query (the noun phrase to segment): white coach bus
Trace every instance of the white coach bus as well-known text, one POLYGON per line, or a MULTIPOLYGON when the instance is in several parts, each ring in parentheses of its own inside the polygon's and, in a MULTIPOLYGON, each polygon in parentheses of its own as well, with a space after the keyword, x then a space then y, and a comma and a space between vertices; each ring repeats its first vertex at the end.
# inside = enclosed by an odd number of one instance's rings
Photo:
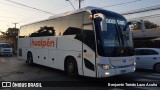
POLYGON ((69 75, 74 76, 79 75, 99 78, 103 78, 126 73, 133 72, 135 71, 135 62, 133 44, 132 38, 132 34, 128 26, 127 20, 121 15, 113 12, 98 8, 92 7, 87 7, 73 12, 67 13, 50 18, 47 20, 42 21, 22 26, 19 33, 18 44, 18 58, 24 60, 29 64, 34 63, 66 71, 69 75))

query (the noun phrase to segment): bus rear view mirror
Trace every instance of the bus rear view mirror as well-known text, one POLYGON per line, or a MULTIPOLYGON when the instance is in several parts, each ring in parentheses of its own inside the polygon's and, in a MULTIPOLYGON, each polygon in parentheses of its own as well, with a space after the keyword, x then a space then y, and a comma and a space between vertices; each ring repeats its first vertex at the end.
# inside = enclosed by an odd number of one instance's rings
MULTIPOLYGON (((138 20, 140 21, 129 21, 127 25, 132 25, 131 26, 131 29, 134 30, 141 30, 143 33, 145 30, 145 24, 143 20, 138 20)), ((129 26, 127 26, 127 27, 128 27, 129 26)))

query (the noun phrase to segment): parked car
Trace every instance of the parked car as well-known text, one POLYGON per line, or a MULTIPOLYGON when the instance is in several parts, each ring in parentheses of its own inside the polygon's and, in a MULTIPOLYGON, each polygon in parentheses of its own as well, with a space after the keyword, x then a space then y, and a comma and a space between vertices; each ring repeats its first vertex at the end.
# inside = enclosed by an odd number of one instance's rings
POLYGON ((156 48, 136 48, 135 50, 136 62, 136 66, 137 68, 146 69, 152 69, 156 71, 156 72, 160 72, 160 49, 156 48))
POLYGON ((13 50, 12 46, 8 43, 4 43, 0 42, 0 54, 1 56, 4 55, 12 56, 13 54, 13 50))

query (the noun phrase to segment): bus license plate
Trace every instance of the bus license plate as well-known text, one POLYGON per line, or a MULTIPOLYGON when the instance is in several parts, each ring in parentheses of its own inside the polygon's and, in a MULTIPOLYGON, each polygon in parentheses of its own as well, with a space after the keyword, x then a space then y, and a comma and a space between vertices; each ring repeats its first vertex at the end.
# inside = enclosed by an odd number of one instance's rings
POLYGON ((126 70, 121 70, 121 73, 126 73, 126 70))

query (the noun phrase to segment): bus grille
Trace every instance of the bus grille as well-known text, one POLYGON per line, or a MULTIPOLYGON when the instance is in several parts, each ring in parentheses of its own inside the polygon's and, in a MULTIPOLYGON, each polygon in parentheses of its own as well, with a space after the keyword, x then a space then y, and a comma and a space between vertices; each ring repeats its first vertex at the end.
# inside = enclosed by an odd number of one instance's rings
POLYGON ((121 66, 116 66, 113 68, 125 68, 130 67, 135 65, 133 64, 129 65, 121 66))

